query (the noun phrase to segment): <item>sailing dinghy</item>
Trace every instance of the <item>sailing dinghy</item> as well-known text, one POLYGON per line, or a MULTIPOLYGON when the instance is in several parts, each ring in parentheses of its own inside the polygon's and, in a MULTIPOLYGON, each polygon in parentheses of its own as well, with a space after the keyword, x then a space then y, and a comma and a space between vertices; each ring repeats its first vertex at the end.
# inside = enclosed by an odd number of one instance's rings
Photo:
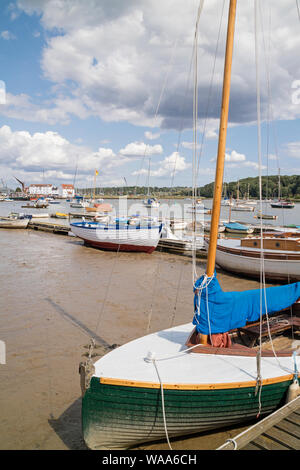
POLYGON ((259 348, 247 346, 247 337, 254 335, 263 314, 276 315, 278 332, 278 310, 285 317, 283 323, 285 329, 299 328, 297 301, 300 296, 300 283, 260 290, 241 292, 223 292, 218 282, 215 270, 215 260, 221 200, 229 100, 229 90, 236 5, 236 0, 230 0, 218 152, 208 260, 205 275, 194 281, 194 314, 193 323, 181 325, 139 338, 113 350, 93 364, 91 357, 80 365, 82 393, 82 423, 84 440, 90 449, 125 449, 145 442, 166 438, 171 449, 170 438, 213 429, 244 422, 270 413, 284 402, 289 386, 293 383, 298 384, 298 372, 300 361, 293 349, 273 352, 262 347, 261 334, 259 334, 259 348), (285 310, 294 305, 292 312, 285 310), (242 344, 241 337, 246 344, 242 344))

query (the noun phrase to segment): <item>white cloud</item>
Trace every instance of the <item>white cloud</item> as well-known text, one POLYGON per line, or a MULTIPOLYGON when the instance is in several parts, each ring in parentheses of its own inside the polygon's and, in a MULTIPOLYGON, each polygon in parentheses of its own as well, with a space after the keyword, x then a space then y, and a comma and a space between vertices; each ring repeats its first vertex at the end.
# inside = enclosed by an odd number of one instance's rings
POLYGON ((0 35, 2 39, 6 40, 9 41, 7 40, 12 40, 16 39, 16 36, 14 34, 7 30, 3 30, 5 31, 2 31, 0 35))
POLYGON ((122 155, 127 156, 142 156, 157 155, 162 154, 163 150, 162 146, 160 144, 152 146, 146 144, 142 142, 132 142, 134 143, 127 144, 125 148, 122 149, 118 152, 122 155))
POLYGON ((160 137, 160 133, 153 133, 150 131, 146 131, 144 134, 147 139, 150 140, 154 140, 160 137))
POLYGON ((291 142, 287 143, 285 147, 286 147, 287 153, 290 157, 296 158, 300 158, 300 141, 294 141, 296 142, 291 142))
MULTIPOLYGON (((170 156, 166 157, 161 161, 156 164, 160 166, 156 169, 150 169, 150 177, 167 177, 167 176, 171 177, 177 173, 177 172, 181 172, 191 167, 191 165, 184 160, 186 159, 177 152, 173 152, 170 156)), ((133 175, 144 175, 148 174, 148 169, 142 169, 133 172, 133 175)))
MULTIPOLYGON (((195 146, 194 142, 191 142, 183 141, 181 144, 183 148, 188 148, 186 149, 193 150, 194 148, 194 144, 195 146)), ((200 148, 200 144, 197 144, 197 149, 199 149, 200 148)))
POLYGON ((78 163, 78 174, 92 175, 95 169, 101 171, 102 175, 113 173, 114 169, 128 162, 127 158, 114 152, 111 148, 100 147, 96 152, 86 147, 72 144, 66 139, 57 133, 49 131, 44 133, 39 133, 31 134, 26 131, 12 131, 9 126, 4 126, 0 128, 0 164, 4 165, 14 171, 19 171, 27 173, 32 176, 34 173, 40 175, 41 171, 45 170, 45 175, 55 179, 69 179, 74 177, 76 164, 78 163))
MULTIPOLYGON (((90 0, 86 2, 79 0, 16 0, 20 11, 40 15, 42 27, 51 32, 47 37, 41 60, 44 77, 60 87, 61 97, 49 107, 41 103, 42 113, 33 112, 32 120, 42 118, 44 122, 66 122, 72 114, 83 119, 87 116, 97 116, 106 121, 127 121, 137 125, 146 125, 167 128, 179 128, 185 118, 184 126, 191 127, 192 112, 183 115, 183 110, 192 109, 191 93, 185 93, 192 50, 195 19, 199 1, 183 2, 179 0, 149 0, 145 3, 138 0, 90 0), (64 85, 71 82, 73 86, 67 97, 64 85), (166 86, 162 95, 163 84, 166 78, 166 86), (158 101, 160 105, 155 119, 158 101)), ((268 54, 269 73, 272 98, 273 119, 294 119, 300 116, 300 107, 292 104, 292 82, 300 77, 300 65, 296 58, 300 47, 299 22, 295 5, 288 8, 281 2, 266 0, 261 7, 263 17, 265 38, 259 37, 262 53, 268 54), (270 17, 272 17, 272 31, 268 30, 270 17), (272 46, 265 51, 265 44, 272 46)), ((215 124, 219 116, 219 100, 222 83, 224 58, 225 28, 221 32, 221 43, 216 55, 216 45, 221 9, 219 0, 205 2, 199 26, 199 68, 199 119, 207 117, 206 139, 215 139, 217 135, 215 124), (216 56, 215 73, 212 81, 212 66, 216 56)), ((230 122, 249 123, 256 119, 254 41, 253 22, 248 20, 253 14, 252 2, 240 2, 236 24, 236 38, 233 64, 230 109, 230 122)), ((262 119, 266 118, 268 99, 265 62, 261 66, 262 80, 266 85, 262 90, 262 119)), ((18 115, 16 106, 14 117, 18 115)))
POLYGON ((245 162, 246 158, 246 156, 237 152, 234 149, 230 154, 226 153, 225 156, 225 162, 235 163, 238 162, 245 162))

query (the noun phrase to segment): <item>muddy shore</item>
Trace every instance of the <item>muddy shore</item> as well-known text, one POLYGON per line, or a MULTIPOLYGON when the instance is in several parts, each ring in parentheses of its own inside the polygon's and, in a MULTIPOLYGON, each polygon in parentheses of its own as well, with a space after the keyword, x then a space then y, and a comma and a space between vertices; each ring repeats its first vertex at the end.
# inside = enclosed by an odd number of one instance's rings
MULTIPOLYGON (((190 321, 193 314, 192 271, 190 258, 156 251, 150 255, 139 253, 112 253, 86 247, 76 238, 29 230, 18 230, 12 231, 3 229, 0 233, 1 258, 0 339, 6 343, 6 365, 0 365, 0 401, 1 405, 0 450, 39 449, 48 450, 86 449, 81 433, 81 395, 78 365, 84 359, 91 336, 95 338, 101 354, 113 344, 119 345, 145 334, 149 318, 151 332, 190 321)), ((244 426, 171 441, 173 449, 215 449, 227 439, 236 435, 244 426)), ((257 281, 240 278, 224 273, 218 273, 223 290, 240 290, 260 287, 257 281)), ((137 447, 141 449, 168 449, 166 441, 137 447)), ((200 276, 205 270, 205 261, 197 260, 197 271, 200 276)))

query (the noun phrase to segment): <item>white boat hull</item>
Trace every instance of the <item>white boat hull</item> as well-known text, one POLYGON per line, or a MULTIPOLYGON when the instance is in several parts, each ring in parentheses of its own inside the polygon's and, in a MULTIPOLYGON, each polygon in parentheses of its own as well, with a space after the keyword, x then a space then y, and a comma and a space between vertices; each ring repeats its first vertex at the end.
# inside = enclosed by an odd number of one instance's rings
MULTIPOLYGON (((260 253, 261 252, 252 250, 244 250, 236 245, 236 247, 232 250, 226 249, 226 241, 223 240, 218 242, 216 253, 216 261, 217 265, 226 270, 234 273, 241 274, 252 277, 260 277, 261 266, 260 253)), ((266 278, 272 280, 282 280, 287 281, 287 279, 294 280, 300 280, 300 253, 294 252, 287 254, 283 252, 277 252, 274 250, 264 250, 264 269, 266 278)))
POLYGON ((29 219, 0 219, 0 228, 10 228, 14 229, 23 228, 27 228, 29 221, 29 219))
POLYGON ((254 207, 250 205, 246 205, 244 206, 232 206, 231 209, 233 211, 241 211, 252 212, 254 211, 254 207))
POLYGON ((122 251, 143 252, 152 253, 157 246, 163 225, 139 227, 132 225, 120 225, 118 229, 116 225, 108 225, 85 222, 83 223, 71 224, 71 231, 78 237, 84 240, 89 245, 103 249, 115 251, 122 251))

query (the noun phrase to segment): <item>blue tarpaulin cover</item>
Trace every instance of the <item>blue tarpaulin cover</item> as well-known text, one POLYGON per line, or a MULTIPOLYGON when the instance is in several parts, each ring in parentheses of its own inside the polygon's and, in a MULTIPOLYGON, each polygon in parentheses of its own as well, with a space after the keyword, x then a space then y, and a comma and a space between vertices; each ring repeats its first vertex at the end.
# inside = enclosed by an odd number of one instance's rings
POLYGON ((262 314, 266 314, 266 303, 267 305, 267 311, 270 315, 290 306, 300 298, 300 282, 290 284, 282 286, 269 287, 264 290, 261 297, 261 289, 250 290, 239 292, 224 292, 221 288, 216 276, 205 280, 203 275, 195 282, 194 289, 194 307, 195 313, 193 322, 198 332, 207 335, 227 332, 233 329, 245 326, 247 321, 251 322, 259 320, 260 316, 261 305, 262 303, 262 314))
POLYGON ((227 228, 237 230, 246 231, 250 228, 249 227, 236 222, 237 223, 224 223, 224 226, 227 228))

